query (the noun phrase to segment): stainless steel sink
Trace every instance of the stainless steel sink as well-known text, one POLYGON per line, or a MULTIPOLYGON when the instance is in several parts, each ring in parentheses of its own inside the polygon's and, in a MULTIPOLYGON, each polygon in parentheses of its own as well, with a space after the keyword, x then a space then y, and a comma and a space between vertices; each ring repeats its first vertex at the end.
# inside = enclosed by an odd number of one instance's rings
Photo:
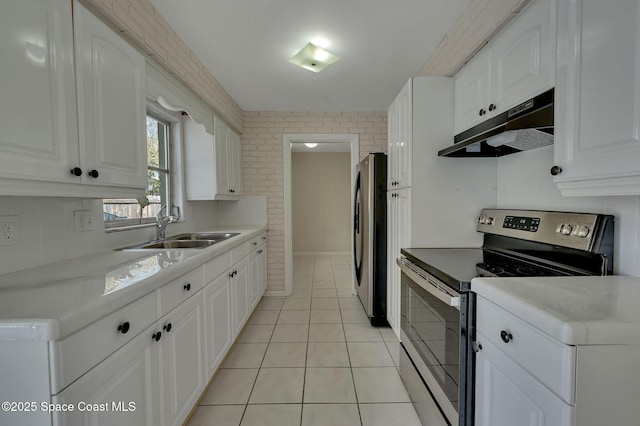
POLYGON ((171 239, 171 240, 160 241, 156 241, 148 243, 144 243, 139 245, 127 247, 120 249, 121 250, 157 249, 191 249, 196 248, 201 249, 215 244, 215 241, 207 240, 175 240, 171 239))
POLYGON ((240 233, 186 233, 170 237, 166 240, 149 242, 133 246, 123 248, 118 250, 143 250, 147 249, 151 250, 166 249, 188 249, 197 248, 199 249, 207 247, 238 235, 240 233))
POLYGON ((239 235, 239 233, 186 233, 170 237, 171 240, 190 241, 212 241, 216 243, 220 242, 235 236, 239 235))

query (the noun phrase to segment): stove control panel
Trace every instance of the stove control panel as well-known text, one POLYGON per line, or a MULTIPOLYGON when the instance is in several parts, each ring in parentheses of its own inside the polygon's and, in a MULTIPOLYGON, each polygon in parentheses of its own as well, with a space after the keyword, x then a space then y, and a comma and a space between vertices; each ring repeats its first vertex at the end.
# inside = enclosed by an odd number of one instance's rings
POLYGON ((588 237, 591 231, 589 226, 583 225, 564 223, 559 223, 556 228, 556 233, 567 236, 575 236, 580 238, 584 238, 588 237))
POLYGON ((590 250, 593 246, 592 242, 601 232, 603 224, 613 220, 613 216, 583 213, 525 210, 491 209, 483 209, 477 220, 477 231, 485 233, 517 238, 521 239, 583 250, 590 250))

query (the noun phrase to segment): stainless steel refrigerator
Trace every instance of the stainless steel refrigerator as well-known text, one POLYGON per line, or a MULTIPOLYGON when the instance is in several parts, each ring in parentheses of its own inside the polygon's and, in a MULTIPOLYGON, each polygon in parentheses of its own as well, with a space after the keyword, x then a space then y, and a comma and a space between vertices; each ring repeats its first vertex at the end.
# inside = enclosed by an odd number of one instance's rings
POLYGON ((387 287, 387 209, 386 197, 387 155, 382 153, 371 153, 357 165, 357 173, 354 206, 354 268, 356 277, 357 291, 359 297, 372 325, 380 326, 388 324, 386 317, 387 287))

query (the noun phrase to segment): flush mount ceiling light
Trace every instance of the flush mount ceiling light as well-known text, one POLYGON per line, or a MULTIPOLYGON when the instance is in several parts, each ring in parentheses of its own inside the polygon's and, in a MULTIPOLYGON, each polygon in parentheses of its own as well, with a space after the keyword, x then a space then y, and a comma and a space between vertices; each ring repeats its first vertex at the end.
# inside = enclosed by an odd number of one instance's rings
POLYGON ((339 60, 339 57, 311 43, 309 43, 295 55, 289 59, 289 62, 316 73, 321 71, 331 64, 339 60))
POLYGON ((315 143, 305 143, 304 145, 309 148, 314 148, 319 144, 315 143))

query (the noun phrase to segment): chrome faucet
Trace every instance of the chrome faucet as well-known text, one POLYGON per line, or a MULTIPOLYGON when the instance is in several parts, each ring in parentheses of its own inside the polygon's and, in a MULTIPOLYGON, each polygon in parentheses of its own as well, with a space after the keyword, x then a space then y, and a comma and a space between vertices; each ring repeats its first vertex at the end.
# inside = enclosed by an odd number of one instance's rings
POLYGON ((161 208, 156 217, 157 222, 156 227, 157 236, 156 240, 164 240, 165 238, 166 228, 169 223, 177 222, 179 220, 179 216, 167 215, 163 216, 162 212, 168 207, 166 205, 161 208))

